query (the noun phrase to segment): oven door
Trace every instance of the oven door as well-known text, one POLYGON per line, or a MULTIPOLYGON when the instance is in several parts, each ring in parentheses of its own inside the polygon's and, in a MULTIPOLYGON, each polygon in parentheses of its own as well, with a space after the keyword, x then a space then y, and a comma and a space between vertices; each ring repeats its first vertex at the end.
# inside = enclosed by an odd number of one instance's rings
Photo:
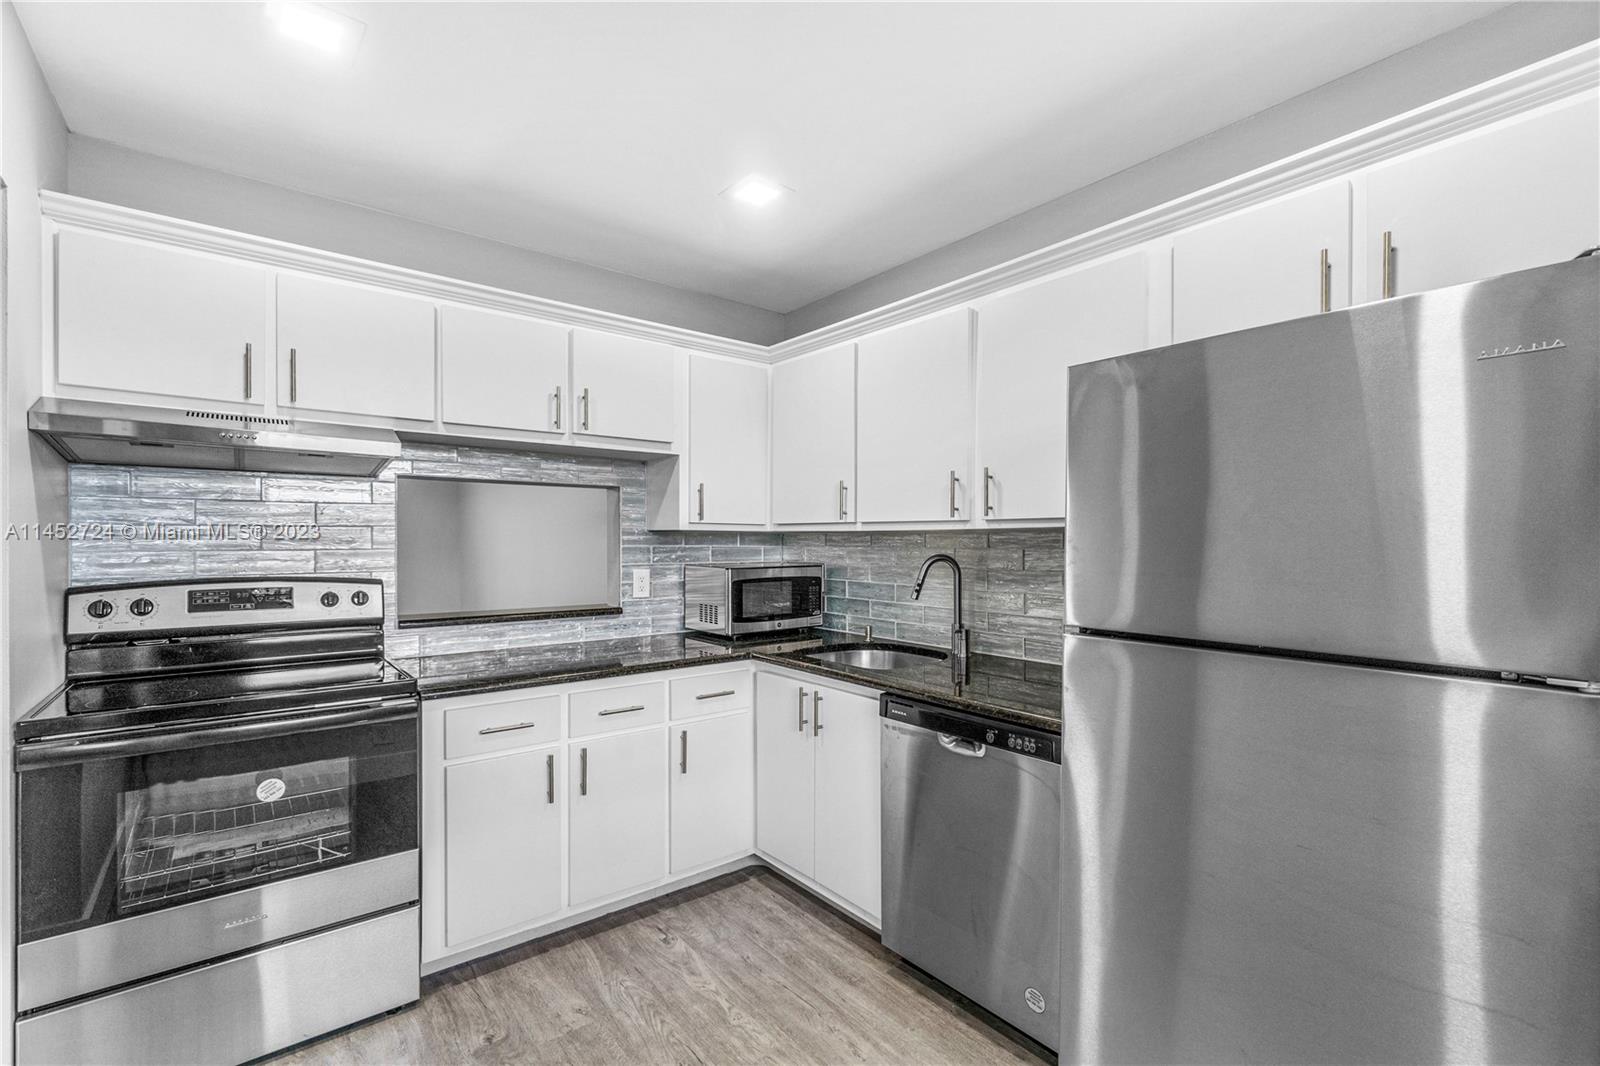
POLYGON ((295 716, 21 744, 16 752, 18 1010, 27 1011, 414 901, 418 898, 418 701, 411 696, 320 709, 295 716))
POLYGON ((799 628, 821 624, 823 584, 821 576, 812 569, 772 568, 757 570, 738 570, 729 575, 729 593, 732 633, 736 634, 799 628))

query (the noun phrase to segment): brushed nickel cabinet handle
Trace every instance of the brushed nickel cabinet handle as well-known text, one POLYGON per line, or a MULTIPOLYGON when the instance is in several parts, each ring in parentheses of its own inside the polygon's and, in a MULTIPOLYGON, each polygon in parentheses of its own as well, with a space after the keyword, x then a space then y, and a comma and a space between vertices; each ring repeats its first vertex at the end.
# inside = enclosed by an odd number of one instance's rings
POLYGON ((547 755, 547 804, 554 805, 555 799, 554 764, 555 758, 553 753, 547 755))
POLYGON ((721 690, 721 691, 699 694, 694 698, 697 700, 706 700, 731 696, 736 694, 736 690, 721 690))
POLYGON ((958 517, 957 496, 957 489, 960 484, 960 480, 955 470, 950 470, 949 498, 949 515, 953 518, 958 517))
POLYGON ((805 714, 805 704, 806 694, 805 689, 801 688, 797 690, 798 731, 802 734, 806 732, 808 724, 805 714))
POLYGON ((1381 297, 1386 299, 1395 296, 1393 263, 1395 251, 1392 236, 1392 231, 1383 231, 1382 238, 1381 289, 1381 297))
POLYGON ((688 760, 687 756, 688 748, 688 734, 686 729, 680 732, 681 751, 680 760, 680 774, 687 775, 688 760))
POLYGON ((588 758, 587 747, 580 749, 580 796, 586 796, 588 793, 587 787, 588 767, 588 758))
POLYGON ((633 705, 623 707, 604 709, 599 712, 599 716, 607 716, 619 714, 631 713, 641 711, 646 709, 645 705, 633 705))
POLYGON ((842 521, 848 517, 848 487, 845 481, 841 480, 839 483, 839 517, 842 521))
POLYGON ((289 381, 290 403, 297 403, 297 350, 291 346, 289 353, 289 381))
POLYGON ((1319 291, 1320 311, 1325 314, 1331 310, 1331 268, 1328 248, 1323 248, 1320 253, 1319 284, 1319 291))
POLYGON ((586 431, 590 429, 590 390, 586 388, 582 390, 581 397, 582 416, 581 417, 581 429, 586 431))
POLYGON ((561 426, 562 400, 562 388, 559 384, 554 391, 554 417, 553 428, 559 430, 561 426))
POLYGON ((995 509, 991 502, 991 488, 994 482, 994 478, 989 467, 984 467, 983 510, 985 516, 995 514, 995 509))
POLYGON ((819 736, 823 728, 820 713, 820 707, 822 696, 820 690, 813 692, 812 696, 813 702, 813 737, 819 736))
POLYGON ((252 398, 252 345, 248 342, 244 345, 243 360, 244 386, 244 397, 247 401, 252 398))
POLYGON ((478 730, 479 735, 489 735, 532 728, 538 725, 538 722, 525 722, 482 728, 478 730))
POLYGON ((697 521, 705 521, 705 486, 703 482, 700 482, 697 487, 697 521))

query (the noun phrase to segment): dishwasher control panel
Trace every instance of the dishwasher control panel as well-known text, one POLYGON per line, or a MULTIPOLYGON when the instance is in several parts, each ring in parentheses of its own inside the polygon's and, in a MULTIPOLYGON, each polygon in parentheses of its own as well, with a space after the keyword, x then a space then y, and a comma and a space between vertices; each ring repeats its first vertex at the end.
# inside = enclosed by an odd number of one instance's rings
POLYGON ((1054 734, 999 721, 980 714, 940 707, 885 693, 880 699, 880 716, 885 719, 924 729, 974 744, 1005 750, 1021 755, 1056 763, 1060 762, 1060 737, 1054 734))

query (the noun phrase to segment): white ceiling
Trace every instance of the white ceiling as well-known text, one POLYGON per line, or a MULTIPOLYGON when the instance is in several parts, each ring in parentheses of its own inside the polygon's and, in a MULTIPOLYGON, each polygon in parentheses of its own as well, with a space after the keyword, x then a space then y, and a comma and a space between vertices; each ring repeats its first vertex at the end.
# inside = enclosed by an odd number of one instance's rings
POLYGON ((354 60, 332 63, 276 36, 264 25, 261 3, 18 3, 21 18, 71 130, 143 151, 369 207, 784 313, 1490 12, 1495 3, 863 4, 329 4, 367 24, 354 60), (796 191, 773 209, 750 210, 717 194, 749 171, 773 176, 796 191))

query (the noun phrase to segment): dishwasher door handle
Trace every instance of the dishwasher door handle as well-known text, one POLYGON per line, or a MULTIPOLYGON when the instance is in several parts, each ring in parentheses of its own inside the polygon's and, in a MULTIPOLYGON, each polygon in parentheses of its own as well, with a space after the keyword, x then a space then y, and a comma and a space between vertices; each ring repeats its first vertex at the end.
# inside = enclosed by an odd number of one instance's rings
POLYGON ((942 733, 937 736, 940 746, 946 750, 963 757, 982 758, 986 752, 986 744, 942 733))

